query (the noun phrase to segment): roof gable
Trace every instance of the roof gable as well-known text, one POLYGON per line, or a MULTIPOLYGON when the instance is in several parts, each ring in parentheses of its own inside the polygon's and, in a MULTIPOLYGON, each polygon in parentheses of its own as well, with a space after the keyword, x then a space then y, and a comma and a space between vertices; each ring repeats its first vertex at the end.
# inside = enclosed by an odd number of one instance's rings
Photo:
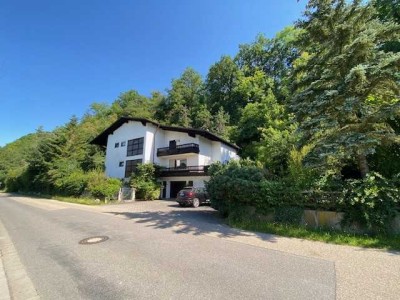
POLYGON ((218 141, 223 143, 237 150, 240 148, 238 146, 223 139, 212 133, 202 129, 189 128, 183 127, 172 126, 162 125, 154 121, 143 118, 121 117, 106 129, 90 142, 90 144, 94 144, 102 146, 106 146, 107 144, 108 135, 113 134, 115 130, 119 128, 130 121, 141 122, 145 126, 148 122, 164 130, 188 133, 189 136, 199 135, 210 140, 214 141, 218 141))

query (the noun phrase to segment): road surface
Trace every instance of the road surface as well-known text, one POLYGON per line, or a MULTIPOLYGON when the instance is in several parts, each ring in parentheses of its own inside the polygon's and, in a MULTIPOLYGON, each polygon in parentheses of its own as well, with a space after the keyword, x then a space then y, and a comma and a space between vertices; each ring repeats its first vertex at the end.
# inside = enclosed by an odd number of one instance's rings
MULTIPOLYGON (((164 204, 169 210, 131 212, 130 206, 141 205, 137 203, 109 206, 107 210, 64 203, 0 194, 0 219, 10 236, 19 258, 40 299, 335 299, 335 267, 332 261, 301 256, 232 241, 225 238, 236 234, 220 222, 211 208, 205 207, 195 210, 191 208, 182 209, 171 203, 164 204), (95 236, 105 236, 110 239, 100 243, 87 245, 78 244, 81 240, 95 236), (219 235, 212 235, 216 228, 219 235)), ((19 294, 10 280, 11 292, 19 294)))

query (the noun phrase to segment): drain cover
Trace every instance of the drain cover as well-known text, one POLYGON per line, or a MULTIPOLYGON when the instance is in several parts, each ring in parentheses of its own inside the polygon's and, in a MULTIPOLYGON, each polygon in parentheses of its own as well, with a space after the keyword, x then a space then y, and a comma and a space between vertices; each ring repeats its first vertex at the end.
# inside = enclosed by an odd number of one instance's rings
POLYGON ((80 241, 79 244, 86 245, 95 244, 103 242, 109 239, 109 237, 105 236, 96 236, 92 237, 86 238, 80 241))

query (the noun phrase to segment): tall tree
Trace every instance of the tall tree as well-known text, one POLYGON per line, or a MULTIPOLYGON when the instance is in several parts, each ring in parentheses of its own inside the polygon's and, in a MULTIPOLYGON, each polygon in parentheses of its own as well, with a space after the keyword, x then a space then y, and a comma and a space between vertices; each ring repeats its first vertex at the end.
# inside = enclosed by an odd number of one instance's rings
POLYGON ((304 141, 314 146, 310 153, 309 159, 314 159, 314 163, 326 163, 330 161, 340 161, 351 158, 355 160, 363 177, 369 172, 367 156, 375 151, 378 146, 384 143, 397 142, 399 138, 388 121, 400 113, 400 90, 398 74, 400 67, 400 54, 381 51, 380 46, 388 41, 400 39, 400 26, 392 22, 382 22, 376 16, 376 11, 370 3, 365 4, 360 0, 355 0, 350 4, 345 0, 310 0, 302 20, 298 22, 298 27, 304 30, 301 39, 301 46, 310 56, 297 66, 294 76, 294 94, 291 106, 296 115, 304 141))
POLYGON ((139 117, 148 118, 153 118, 154 112, 154 103, 148 98, 139 94, 136 90, 130 90, 129 91, 122 93, 113 103, 111 108, 113 113, 115 113, 118 117, 125 116, 139 117))
POLYGON ((173 79, 171 89, 169 89, 166 98, 159 103, 157 115, 160 120, 170 124, 188 127, 193 125, 192 120, 196 117, 196 113, 199 108, 204 102, 204 84, 201 75, 191 68, 187 68, 178 79, 173 79))
MULTIPOLYGON (((381 20, 386 22, 393 21, 400 25, 400 0, 374 0, 373 3, 378 12, 378 15, 381 20)), ((387 42, 383 45, 383 49, 387 51, 400 52, 400 40, 395 40, 387 42)))
POLYGON ((240 119, 240 110, 246 105, 246 101, 236 92, 237 85, 243 75, 231 57, 227 56, 223 56, 219 61, 211 66, 208 73, 206 81, 207 101, 208 106, 210 109, 212 114, 216 114, 222 108, 225 112, 229 114, 231 123, 234 124, 240 119))
POLYGON ((235 56, 235 61, 243 72, 245 76, 252 76, 256 71, 260 71, 264 72, 266 76, 272 78, 274 82, 274 93, 280 102, 284 102, 288 96, 288 78, 292 68, 292 64, 299 55, 299 50, 296 44, 296 42, 301 32, 301 30, 292 26, 288 26, 281 31, 272 39, 267 38, 263 35, 258 35, 255 41, 250 44, 243 44, 239 46, 239 53, 235 56))

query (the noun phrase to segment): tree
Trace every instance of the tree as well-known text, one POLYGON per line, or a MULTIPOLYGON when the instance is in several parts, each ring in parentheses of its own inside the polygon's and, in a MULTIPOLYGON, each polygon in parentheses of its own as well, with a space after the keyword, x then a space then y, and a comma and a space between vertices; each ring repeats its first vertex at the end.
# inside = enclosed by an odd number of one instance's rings
POLYGON ((310 144, 314 146, 308 157, 309 162, 316 164, 327 164, 340 163, 350 158, 357 162, 361 174, 364 178, 369 171, 367 156, 375 151, 379 145, 398 141, 399 137, 387 120, 399 115, 400 109, 400 91, 398 73, 400 66, 400 54, 382 51, 379 46, 389 41, 399 39, 400 27, 392 22, 383 22, 378 19, 374 7, 370 4, 365 4, 360 0, 354 0, 350 5, 344 0, 310 0, 303 18, 296 26, 304 30, 300 40, 302 49, 308 52, 309 57, 296 67, 293 79, 294 95, 290 104, 300 125, 299 129, 303 138, 303 144, 310 144))
POLYGON ((205 85, 207 93, 207 103, 212 114, 216 114, 222 108, 230 117, 231 124, 235 124, 240 118, 240 110, 246 105, 246 101, 236 92, 237 85, 243 75, 242 73, 234 62, 230 56, 223 56, 219 61, 210 67, 207 77, 205 85))
MULTIPOLYGON (((400 25, 400 0, 374 0, 373 3, 378 13, 379 18, 384 22, 388 22, 392 21, 400 25)), ((383 45, 383 49, 387 51, 400 52, 400 40, 393 40, 388 42, 383 45)))
POLYGON ((141 95, 135 90, 129 90, 129 91, 122 93, 113 103, 111 108, 112 112, 116 114, 119 117, 124 116, 139 117, 152 119, 153 117, 154 104, 151 101, 151 99, 141 95))
POLYGON ((213 127, 211 131, 217 135, 223 138, 228 138, 228 134, 229 114, 225 112, 223 108, 221 107, 213 118, 212 121, 212 125, 213 127))
POLYGON ((157 117, 162 121, 169 124, 187 127, 191 127, 193 125, 191 121, 195 119, 197 111, 204 102, 204 90, 203 81, 201 75, 191 68, 187 68, 178 79, 173 79, 171 89, 169 89, 166 97, 162 99, 158 106, 157 117))
POLYGON ((293 63, 298 56, 300 51, 296 45, 296 42, 301 32, 301 30, 292 26, 287 26, 272 39, 268 39, 263 35, 258 35, 255 41, 250 44, 243 44, 239 46, 239 52, 234 59, 238 66, 245 76, 252 76, 255 72, 260 71, 264 72, 265 75, 273 80, 274 84, 274 93, 278 99, 279 102, 285 102, 288 95, 288 78, 291 72, 293 63))
POLYGON ((278 103, 271 88, 268 94, 264 95, 260 101, 247 104, 244 109, 236 130, 235 142, 241 147, 241 156, 259 160, 273 173, 278 174, 282 174, 286 168, 288 156, 291 148, 295 142, 295 136, 294 132, 296 128, 291 116, 287 112, 284 105, 278 103))

